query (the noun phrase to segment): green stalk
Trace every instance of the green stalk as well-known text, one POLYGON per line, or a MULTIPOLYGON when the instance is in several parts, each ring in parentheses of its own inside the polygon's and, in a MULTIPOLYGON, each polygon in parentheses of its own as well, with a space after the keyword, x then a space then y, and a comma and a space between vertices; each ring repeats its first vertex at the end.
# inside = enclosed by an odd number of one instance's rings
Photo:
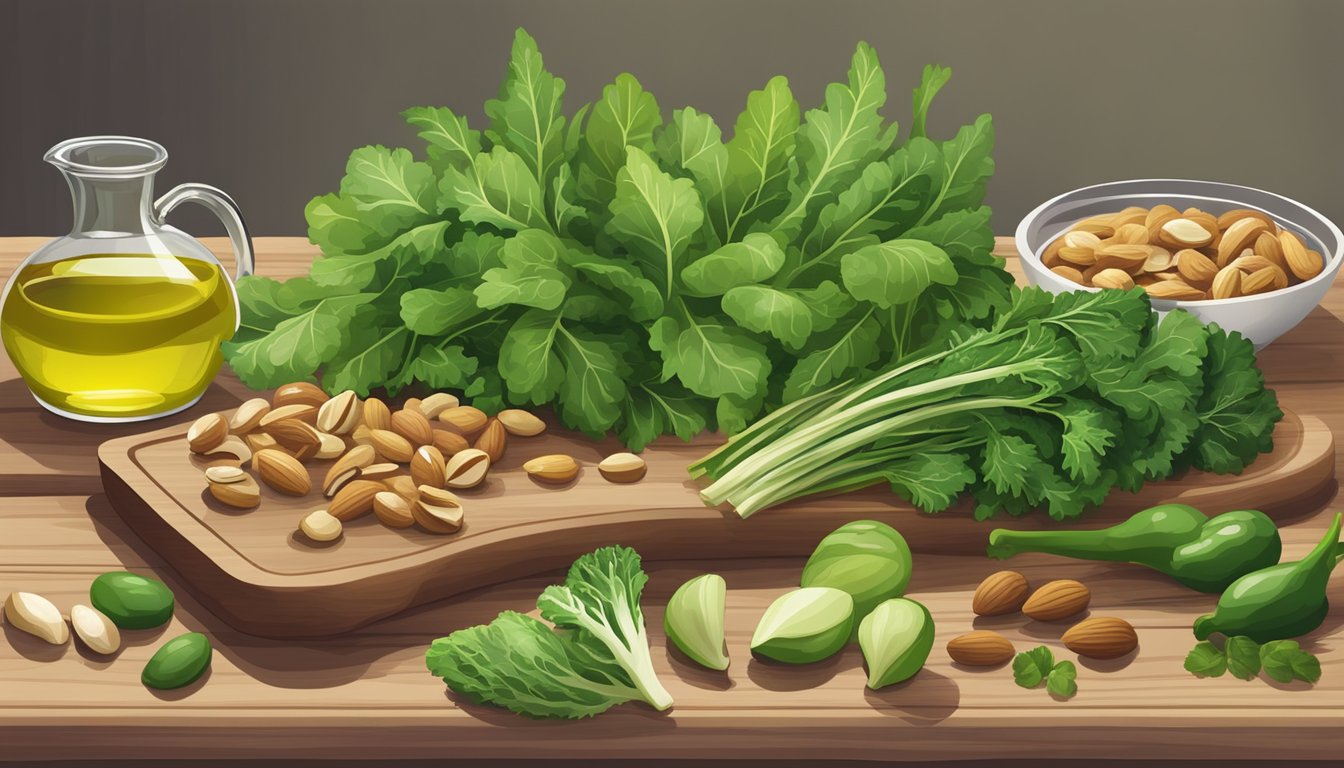
POLYGON ((747 430, 731 438, 727 442, 689 466, 690 475, 695 478, 708 474, 713 475, 724 466, 730 466, 736 463, 740 455, 748 453, 777 434, 785 431, 798 422, 808 408, 831 396, 850 382, 842 382, 825 390, 794 401, 775 410, 756 422, 747 430))

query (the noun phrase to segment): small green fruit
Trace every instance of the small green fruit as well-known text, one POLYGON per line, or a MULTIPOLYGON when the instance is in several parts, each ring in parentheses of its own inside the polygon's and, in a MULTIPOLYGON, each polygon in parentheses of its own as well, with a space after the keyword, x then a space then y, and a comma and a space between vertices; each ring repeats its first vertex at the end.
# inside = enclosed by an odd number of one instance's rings
POLYGON ((853 623, 854 603, 850 595, 841 590, 827 587, 799 588, 782 596, 773 602, 763 615, 753 636, 751 646, 754 655, 792 664, 805 664, 823 660, 840 650, 849 639, 853 623))
POLYGON ((669 600, 664 617, 664 628, 668 639, 695 662, 710 669, 723 671, 728 668, 730 661, 725 649, 724 620, 725 616, 726 582, 720 575, 706 574, 689 580, 679 587, 669 600))
POLYGON ((142 673, 142 683, 148 687, 158 689, 174 689, 188 685, 197 680, 209 667, 212 657, 212 647, 207 637, 199 633, 186 633, 170 640, 160 647, 147 663, 142 673))
POLYGON ((859 520, 844 525, 822 539, 805 565, 801 580, 802 587, 831 587, 847 592, 854 600, 856 617, 862 618, 883 601, 903 594, 911 576, 912 558, 909 546, 899 532, 884 523, 870 520, 859 520))
POLYGON ((861 621, 858 631, 858 640, 868 668, 868 687, 874 690, 912 678, 925 664, 933 646, 935 625, 927 608, 918 602, 903 598, 895 598, 881 603, 861 621))
POLYGON ((108 617, 120 629, 147 629, 163 625, 172 617, 174 606, 174 594, 160 581, 128 572, 109 572, 96 578, 90 588, 90 599, 93 607, 108 617))

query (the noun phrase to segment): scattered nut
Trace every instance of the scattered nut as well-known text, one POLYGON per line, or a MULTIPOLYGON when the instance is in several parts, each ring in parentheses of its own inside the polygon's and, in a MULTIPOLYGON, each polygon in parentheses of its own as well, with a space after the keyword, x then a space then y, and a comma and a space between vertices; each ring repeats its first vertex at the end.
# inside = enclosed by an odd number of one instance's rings
POLYGON ((607 480, 614 483, 631 483, 636 482, 643 478, 647 471, 647 464, 643 458, 635 454, 627 452, 620 452, 604 458, 598 465, 599 472, 607 480))
POLYGON ((1015 571, 1003 570, 990 575, 977 587, 972 600, 972 609, 975 614, 981 616, 993 616, 1014 613, 1021 609, 1027 598, 1029 591, 1029 583, 1023 575, 1015 571))
POLYGON ((579 464, 570 456, 563 454, 552 454, 535 458, 524 463, 523 468, 532 478, 550 483, 563 483, 571 481, 577 476, 579 469, 579 464))
POLYGON ((442 452, 432 445, 424 445, 416 449, 409 465, 410 475, 417 485, 427 485, 440 488, 445 482, 446 462, 442 452))
POLYGON ((396 475, 400 473, 401 469, 397 464, 385 462, 372 464, 362 469, 359 475, 361 479, 376 480, 380 481, 396 475))
POLYGON ((323 432, 317 432, 320 442, 319 446, 313 457, 320 460, 327 460, 336 458, 342 455, 346 452, 346 446, 345 442, 342 438, 335 435, 323 432))
POLYGON ((435 429, 433 436, 433 444, 446 458, 470 447, 466 439, 461 435, 448 429, 435 429))
POLYGON ((488 473, 491 462, 487 454, 479 449, 469 448, 458 452, 446 461, 444 484, 450 488, 465 489, 477 486, 484 480, 488 473))
POLYGON ((249 432, 243 436, 243 440, 252 453, 268 448, 277 448, 279 444, 273 437, 266 433, 262 432, 249 432))
POLYGON ((949 656, 953 661, 968 666, 994 666, 1008 662, 1014 657, 1015 649, 1011 642, 1004 636, 996 632, 985 630, 977 630, 955 637, 947 643, 946 649, 949 656))
POLYGON ((392 528, 407 528, 414 524, 414 520, 410 504, 403 496, 391 491, 384 490, 374 495, 373 504, 373 510, 375 515, 381 523, 392 528))
POLYGON ((239 405, 229 420, 229 429, 231 433, 238 435, 247 434, 258 427, 262 418, 270 411, 270 404, 263 398, 252 398, 239 405))
POLYGON ((282 386, 276 389, 272 399, 272 406, 276 408, 297 404, 312 406, 320 406, 328 400, 328 395, 314 384, 307 382, 293 382, 282 386))
POLYGON ((9 625, 54 645, 63 645, 69 640, 69 629, 64 619, 55 605, 45 598, 37 594, 25 592, 11 592, 4 605, 4 614, 9 625))
POLYGON ((357 445, 338 458, 329 469, 323 481, 323 494, 330 499, 346 483, 356 478, 362 469, 371 465, 376 457, 376 452, 371 445, 357 445))
POLYGON ((387 489, 403 497, 409 503, 413 504, 419 499, 419 493, 418 486, 412 478, 406 475, 398 475, 387 478, 382 481, 387 489))
POLYGON ((413 446, 405 437, 390 430, 372 429, 370 435, 371 444, 381 457, 389 461, 400 464, 409 462, 413 454, 413 446))
POLYGON ((107 655, 115 653, 121 646, 121 639, 118 627, 106 616, 99 611, 87 605, 77 604, 70 609, 70 622, 75 634, 88 649, 96 654, 107 655))
POLYGON ((295 419, 312 425, 316 423, 317 408, 312 405, 295 403, 279 407, 274 407, 261 418, 258 425, 261 429, 269 431, 271 425, 286 419, 295 419))
POLYGON ((457 397, 448 393, 440 392, 432 394, 421 401, 419 409, 427 419, 436 419, 440 413, 449 408, 457 407, 460 403, 457 397))
POLYGON ((230 435, 206 455, 211 458, 217 455, 227 455, 232 457, 241 464, 245 464, 252 460, 254 453, 244 441, 236 436, 230 435))
POLYGON ((428 485, 422 485, 419 489, 420 493, 418 502, 412 506, 412 513, 415 523, 430 533, 443 534, 455 533, 460 530, 464 517, 462 501, 454 494, 449 491, 428 485))
POLYGON ((433 443, 433 431, 427 418, 418 410, 404 409, 392 414, 390 421, 392 431, 406 439, 412 447, 426 445, 433 443))
POLYGON ((329 542, 340 538, 343 532, 343 525, 340 519, 336 518, 327 511, 319 509, 308 514, 300 521, 299 530, 311 540, 319 542, 329 542))
POLYGON ((271 424, 266 428, 267 433, 273 437, 279 445, 293 454, 298 460, 302 461, 312 457, 317 453, 322 444, 322 440, 316 428, 300 420, 291 418, 278 421, 271 424))
POLYGON ((1077 581, 1065 579, 1048 582, 1032 593, 1023 606, 1022 611, 1031 618, 1040 621, 1057 621, 1074 616, 1087 609, 1090 602, 1090 592, 1086 586, 1077 581))
POLYGON ((382 401, 376 398, 367 398, 363 404, 363 423, 371 430, 377 429, 386 430, 391 429, 391 414, 387 405, 382 401))
POLYGON ((338 490, 329 503, 327 512, 343 522, 348 522, 372 511, 375 494, 386 492, 386 488, 381 482, 359 478, 348 482, 338 490))
POLYGON ((1133 651, 1138 645, 1137 635, 1132 625, 1123 619, 1107 617, 1091 617, 1080 622, 1063 633, 1062 640, 1065 646, 1081 656, 1099 659, 1109 659, 1121 657, 1133 651))
POLYGON ((490 419, 478 438, 474 447, 486 453, 492 464, 499 461, 503 457, 507 442, 507 433, 502 423, 497 419, 490 419))
POLYGON ((248 476, 240 480, 224 483, 208 482, 208 490, 215 499, 228 506, 240 509, 250 509, 256 507, 260 504, 260 489, 255 480, 248 476))
POLYGON ((204 472, 208 482, 225 484, 229 483, 240 482, 249 477, 248 473, 242 469, 238 467, 226 465, 208 467, 204 472))
POLYGON ((199 454, 207 454, 212 452, 220 446, 229 435, 228 424, 222 416, 216 413, 211 413, 198 418, 189 428, 187 434, 188 447, 193 452, 199 454))
POLYGON ((306 495, 311 489, 311 480, 307 471, 297 458, 275 449, 265 449, 254 456, 253 463, 263 482, 276 491, 284 494, 298 496, 306 495))
POLYGON ((362 416, 362 408, 355 393, 350 390, 345 390, 325 402, 320 406, 317 417, 317 427, 324 432, 335 435, 344 435, 349 433, 359 422, 362 416))
POLYGON ((438 415, 439 421, 460 434, 467 437, 473 436, 485 427, 488 419, 485 413, 478 409, 471 406, 458 406, 446 409, 438 415))
POLYGON ((510 434, 521 437, 529 437, 539 435, 545 431, 547 425, 542 420, 530 412, 519 409, 507 409, 499 412, 496 417, 503 426, 510 434))

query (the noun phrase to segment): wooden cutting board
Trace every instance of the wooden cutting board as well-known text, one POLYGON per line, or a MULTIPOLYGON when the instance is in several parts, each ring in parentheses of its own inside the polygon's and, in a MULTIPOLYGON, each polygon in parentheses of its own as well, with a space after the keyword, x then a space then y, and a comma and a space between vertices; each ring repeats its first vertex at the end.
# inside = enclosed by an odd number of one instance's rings
MULTIPOLYGON (((742 520, 729 510, 704 507, 684 468, 719 442, 709 434, 689 444, 667 439, 647 448, 648 476, 633 486, 608 483, 594 468, 599 459, 622 448, 613 438, 599 442, 555 429, 535 438, 515 438, 482 487, 462 492, 467 523, 452 537, 382 527, 371 515, 347 524, 341 540, 316 546, 295 531, 299 519, 325 501, 316 493, 299 500, 264 489, 261 507, 247 512, 221 506, 207 493, 201 466, 185 448, 186 423, 152 432, 109 440, 99 450, 103 485, 115 509, 148 544, 180 572, 202 603, 239 630, 268 637, 316 637, 344 632, 417 605, 539 572, 561 570, 580 554, 613 542, 635 547, 646 559, 733 558, 806 555, 827 532, 849 520, 877 517, 900 529, 915 551, 948 554, 982 553, 991 523, 975 522, 966 503, 936 517, 919 513, 892 494, 876 488, 842 496, 803 500, 742 520), (520 469, 526 459, 548 453, 569 453, 585 466, 576 480, 561 487, 538 484, 520 469)), ((1287 413, 1275 433, 1275 449, 1238 477, 1196 473, 1148 486, 1138 494, 1115 494, 1107 505, 1083 518, 1087 528, 1113 523, 1141 508, 1175 499, 1214 513, 1236 508, 1259 508, 1279 518, 1311 512, 1334 487, 1333 435, 1321 420, 1287 413)), ((1052 525, 1037 514, 1008 524, 1026 528, 1052 525)), ((315 489, 328 462, 312 462, 315 489)))

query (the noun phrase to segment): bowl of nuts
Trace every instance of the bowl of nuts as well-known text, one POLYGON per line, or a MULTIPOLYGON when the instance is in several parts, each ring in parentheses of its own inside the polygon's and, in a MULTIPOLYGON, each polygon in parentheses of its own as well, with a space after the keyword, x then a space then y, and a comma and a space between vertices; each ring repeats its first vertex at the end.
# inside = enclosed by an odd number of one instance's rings
POLYGON ((1322 300, 1344 261, 1344 236, 1338 226, 1313 209, 1285 197, 1257 189, 1218 182, 1167 179, 1110 182, 1067 192, 1043 203, 1024 218, 1016 230, 1016 244, 1028 282, 1051 292, 1142 288, 1158 313, 1180 308, 1230 331, 1239 331, 1260 349, 1299 323, 1322 300))

